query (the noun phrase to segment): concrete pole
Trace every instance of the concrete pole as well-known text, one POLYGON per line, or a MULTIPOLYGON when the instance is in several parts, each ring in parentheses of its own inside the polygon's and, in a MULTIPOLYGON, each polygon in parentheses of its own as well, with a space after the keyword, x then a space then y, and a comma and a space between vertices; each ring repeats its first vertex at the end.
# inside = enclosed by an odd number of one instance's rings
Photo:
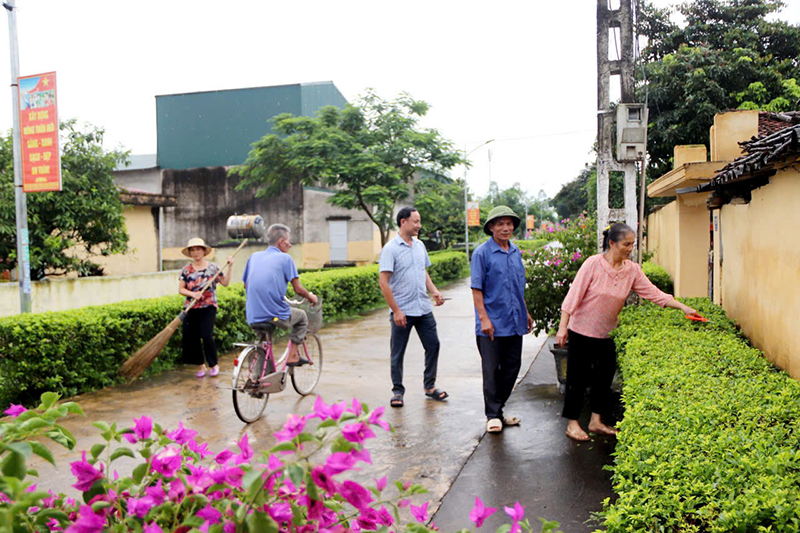
POLYGON ((28 231, 26 198, 22 188, 22 178, 19 103, 19 58, 15 4, 15 0, 8 0, 2 4, 8 11, 9 40, 11 71, 12 104, 13 128, 13 156, 17 243, 17 267, 19 280, 21 313, 30 313, 32 306, 30 270, 29 236, 28 231))

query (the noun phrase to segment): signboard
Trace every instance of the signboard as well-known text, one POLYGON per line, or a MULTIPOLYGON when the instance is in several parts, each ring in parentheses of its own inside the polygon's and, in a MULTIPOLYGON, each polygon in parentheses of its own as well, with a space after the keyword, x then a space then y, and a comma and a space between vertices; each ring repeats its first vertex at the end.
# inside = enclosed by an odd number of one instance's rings
POLYGON ((473 202, 467 202, 467 220, 468 226, 481 226, 480 217, 479 202, 473 202))
POLYGON ((530 214, 526 216, 526 229, 529 230, 534 230, 534 225, 535 219, 534 215, 530 214))
POLYGON ((56 72, 42 74, 18 78, 19 91, 23 192, 61 191, 61 170, 59 148, 59 127, 56 100, 56 72))

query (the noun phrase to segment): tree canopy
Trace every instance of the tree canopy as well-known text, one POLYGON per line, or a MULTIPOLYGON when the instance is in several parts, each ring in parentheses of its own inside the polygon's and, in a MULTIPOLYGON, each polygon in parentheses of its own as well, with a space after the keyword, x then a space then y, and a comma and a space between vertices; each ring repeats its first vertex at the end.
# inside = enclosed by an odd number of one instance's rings
POLYGON ((419 119, 428 112, 428 104, 405 93, 390 101, 384 100, 369 89, 356 105, 347 105, 343 110, 329 105, 319 110, 316 117, 295 116, 291 114, 281 114, 273 119, 273 133, 265 136, 254 144, 244 164, 230 170, 231 174, 241 176, 237 190, 254 190, 257 197, 278 195, 293 181, 309 186, 319 184, 336 191, 327 201, 338 207, 363 210, 379 229, 383 245, 393 225, 393 212, 396 204, 410 196, 413 178, 422 171, 443 175, 456 164, 463 162, 461 154, 435 130, 419 128, 419 119))
MULTIPOLYGON (((102 146, 104 130, 90 126, 79 130, 74 119, 60 124, 62 139, 61 153, 62 191, 27 194, 31 279, 42 279, 45 274, 61 274, 77 272, 81 275, 93 275, 103 272, 91 257, 123 253, 127 250, 128 237, 122 213, 123 209, 112 171, 128 158, 128 152, 117 150, 106 151, 102 146)), ((0 136, 0 269, 13 269, 17 263, 12 135, 0 136)))
POLYGON ((639 17, 639 32, 647 38, 647 46, 642 50, 643 66, 647 81, 645 87, 638 68, 638 100, 643 101, 647 92, 649 115, 648 150, 651 160, 651 176, 658 177, 670 170, 674 145, 708 143, 708 133, 715 114, 730 109, 757 109, 775 111, 795 109, 800 96, 800 27, 778 20, 768 20, 768 16, 779 12, 785 4, 780 0, 695 0, 677 5, 674 9, 686 20, 680 26, 669 19, 669 9, 658 9, 648 2, 643 2, 639 17))

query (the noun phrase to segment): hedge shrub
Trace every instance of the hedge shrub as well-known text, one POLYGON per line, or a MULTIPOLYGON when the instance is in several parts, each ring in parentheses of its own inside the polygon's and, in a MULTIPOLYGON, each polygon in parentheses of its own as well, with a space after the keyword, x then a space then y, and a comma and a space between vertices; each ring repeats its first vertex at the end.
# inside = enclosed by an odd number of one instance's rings
POLYGON ((554 239, 539 238, 541 239, 527 240, 515 240, 514 243, 516 246, 522 250, 530 250, 530 251, 538 249, 544 246, 554 239))
POLYGON ((654 285, 664 292, 670 294, 674 294, 674 290, 673 281, 671 277, 665 269, 658 265, 649 261, 645 261, 642 265, 643 272, 654 285))
MULTIPOLYGON (((42 392, 53 391, 67 397, 120 383, 118 370, 125 359, 160 331, 180 312, 184 297, 175 295, 58 312, 17 315, 0 318, 0 406, 11 403, 36 404, 42 392)), ((380 306, 384 302, 378 284, 377 265, 301 274, 300 278, 305 287, 324 299, 326 323, 380 306)), ((240 282, 227 287, 218 287, 219 308, 216 321, 215 334, 218 349, 223 352, 232 349, 233 343, 252 339, 253 335, 246 322, 244 290, 240 282)), ((468 267, 465 253, 449 252, 433 256, 429 273, 436 284, 460 278, 468 267)), ((145 375, 152 375, 173 367, 180 361, 182 332, 178 330, 145 375)))
POLYGON ((742 337, 723 311, 705 299, 690 299, 685 302, 712 320, 708 323, 689 322, 676 310, 663 310, 651 304, 624 310, 614 337, 617 344, 620 369, 624 379, 623 398, 625 413, 616 447, 613 485, 618 497, 613 503, 606 501, 603 515, 607 532, 659 531, 712 532, 798 531, 800 523, 800 383, 774 367, 742 337))

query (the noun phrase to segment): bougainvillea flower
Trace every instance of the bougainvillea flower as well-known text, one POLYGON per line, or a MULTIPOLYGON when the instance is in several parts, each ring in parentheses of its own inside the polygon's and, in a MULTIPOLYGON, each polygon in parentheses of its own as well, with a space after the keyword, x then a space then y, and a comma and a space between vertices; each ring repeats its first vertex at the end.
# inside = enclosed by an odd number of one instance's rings
POLYGON ((153 522, 148 525, 145 525, 143 529, 143 533, 163 533, 163 532, 162 528, 155 522, 153 522))
POLYGON ((306 422, 305 418, 294 414, 289 414, 287 417, 287 421, 284 425, 282 430, 275 433, 274 435, 279 442, 289 441, 295 438, 303 431, 306 422))
POLYGON ((363 408, 362 404, 355 398, 353 398, 352 401, 351 407, 347 408, 346 411, 349 412, 353 413, 354 415, 359 416, 362 414, 363 408))
POLYGON ((339 492, 352 506, 361 511, 368 508, 369 503, 373 500, 368 490, 359 484, 350 480, 346 480, 339 488, 339 492))
POLYGON ((268 459, 267 468, 271 471, 277 471, 283 468, 284 464, 275 454, 270 454, 268 459))
POLYGON ((417 521, 421 523, 425 523, 428 519, 428 514, 427 509, 429 502, 425 502, 423 505, 419 506, 410 505, 410 509, 412 514, 417 521))
POLYGON ((376 482, 376 487, 378 491, 383 491, 387 484, 387 478, 388 477, 384 476, 380 479, 374 478, 376 482))
POLYGON ((347 405, 343 402, 338 403, 329 405, 329 417, 335 420, 339 420, 345 409, 347 405))
POLYGON ((311 470, 311 474, 312 478, 316 485, 330 494, 335 494, 337 491, 337 485, 333 478, 326 472, 324 468, 318 466, 311 470))
POLYGON ((387 527, 393 525, 394 519, 391 513, 387 510, 385 506, 382 506, 378 513, 378 519, 379 523, 387 527))
POLYGON ((5 494, 1 492, 0 493, 0 503, 13 503, 13 501, 5 494))
POLYGON ((159 479, 156 485, 147 487, 145 489, 145 493, 154 503, 155 506, 160 505, 166 500, 167 496, 162 485, 162 481, 163 480, 159 479))
POLYGON ((241 488, 242 486, 242 479, 244 475, 244 472, 241 468, 233 466, 225 468, 225 481, 230 485, 234 487, 241 488))
POLYGON ((237 444, 241 452, 241 453, 236 456, 235 463, 238 465, 244 463, 248 463, 253 456, 254 452, 248 441, 248 435, 245 433, 237 444))
POLYGON ((199 455, 200 459, 203 459, 212 453, 208 448, 208 443, 199 444, 193 439, 186 443, 188 448, 193 452, 199 455))
POLYGON ((22 405, 14 404, 10 404, 10 407, 4 411, 4 414, 15 418, 27 410, 22 405))
POLYGON ((364 462, 368 464, 372 464, 371 455, 368 449, 356 450, 354 449, 350 451, 350 455, 354 457, 357 460, 364 462))
POLYGON ((270 505, 266 510, 270 517, 278 523, 287 522, 291 521, 293 517, 293 513, 290 504, 285 502, 278 502, 270 505))
POLYGON ((379 512, 369 507, 361 511, 361 512, 357 519, 358 524, 361 529, 368 530, 378 530, 379 512))
POLYGON ((133 433, 125 433, 121 436, 131 444, 135 444, 139 441, 133 433))
POLYGON ((518 502, 516 502, 513 508, 506 506, 504 507, 505 513, 515 521, 519 521, 523 520, 524 516, 524 507, 518 502))
POLYGON ((90 506, 86 505, 82 505, 78 511, 77 520, 67 528, 66 533, 102 533, 106 521, 104 516, 95 514, 90 506))
POLYGON ((167 437, 168 437, 178 444, 182 445, 195 437, 199 433, 195 430, 192 430, 184 427, 182 423, 183 422, 179 422, 179 428, 171 432, 167 433, 167 437))
POLYGON ((383 428, 384 430, 389 431, 391 430, 389 423, 381 419, 381 418, 385 411, 385 406, 380 406, 371 412, 369 416, 368 422, 371 424, 375 424, 383 428))
POLYGON ((350 442, 361 443, 370 438, 375 438, 376 436, 369 426, 359 421, 358 423, 350 424, 344 427, 341 431, 344 438, 350 442))
POLYGON ((143 519, 154 505, 154 502, 150 498, 144 497, 146 498, 128 498, 127 503, 127 509, 128 515, 143 519))
POLYGON ((319 418, 322 422, 330 417, 330 406, 326 404, 323 400, 321 396, 318 396, 313 406, 314 414, 311 416, 319 418))
POLYGON ((153 425, 152 418, 147 416, 143 416, 138 419, 135 418, 133 419, 135 424, 133 428, 135 436, 140 440, 144 440, 150 437, 152 431, 153 425))
POLYGON ((476 496, 475 501, 475 506, 470 512, 469 517, 471 521, 473 521, 478 528, 482 526, 483 522, 497 510, 498 508, 486 507, 480 498, 476 496))
POLYGON ((71 473, 77 477, 77 483, 72 485, 73 487, 82 492, 86 492, 91 488, 95 481, 103 477, 102 468, 102 463, 99 471, 86 461, 86 452, 82 451, 82 460, 70 463, 71 473))
POLYGON ((53 532, 58 532, 63 531, 63 528, 61 527, 59 522, 55 518, 51 518, 46 524, 50 531, 53 532))
POLYGON ((186 477, 186 481, 191 489, 195 492, 203 492, 215 482, 215 481, 209 473, 208 469, 201 466, 187 465, 187 466, 191 473, 186 477))
POLYGON ((181 466, 182 460, 180 449, 170 446, 152 458, 151 468, 166 477, 174 477, 176 473, 181 466))
POLYGON ((216 456, 214 460, 218 464, 223 465, 229 461, 234 455, 230 450, 225 449, 216 456))
POLYGON ((324 468, 329 475, 334 475, 353 469, 356 459, 352 454, 343 452, 333 452, 327 459, 324 468))
POLYGON ((220 522, 223 514, 209 503, 202 509, 196 512, 196 516, 200 517, 207 522, 211 524, 215 524, 220 522))
POLYGON ((236 527, 234 523, 229 521, 223 525, 223 532, 226 533, 236 533, 236 527))

